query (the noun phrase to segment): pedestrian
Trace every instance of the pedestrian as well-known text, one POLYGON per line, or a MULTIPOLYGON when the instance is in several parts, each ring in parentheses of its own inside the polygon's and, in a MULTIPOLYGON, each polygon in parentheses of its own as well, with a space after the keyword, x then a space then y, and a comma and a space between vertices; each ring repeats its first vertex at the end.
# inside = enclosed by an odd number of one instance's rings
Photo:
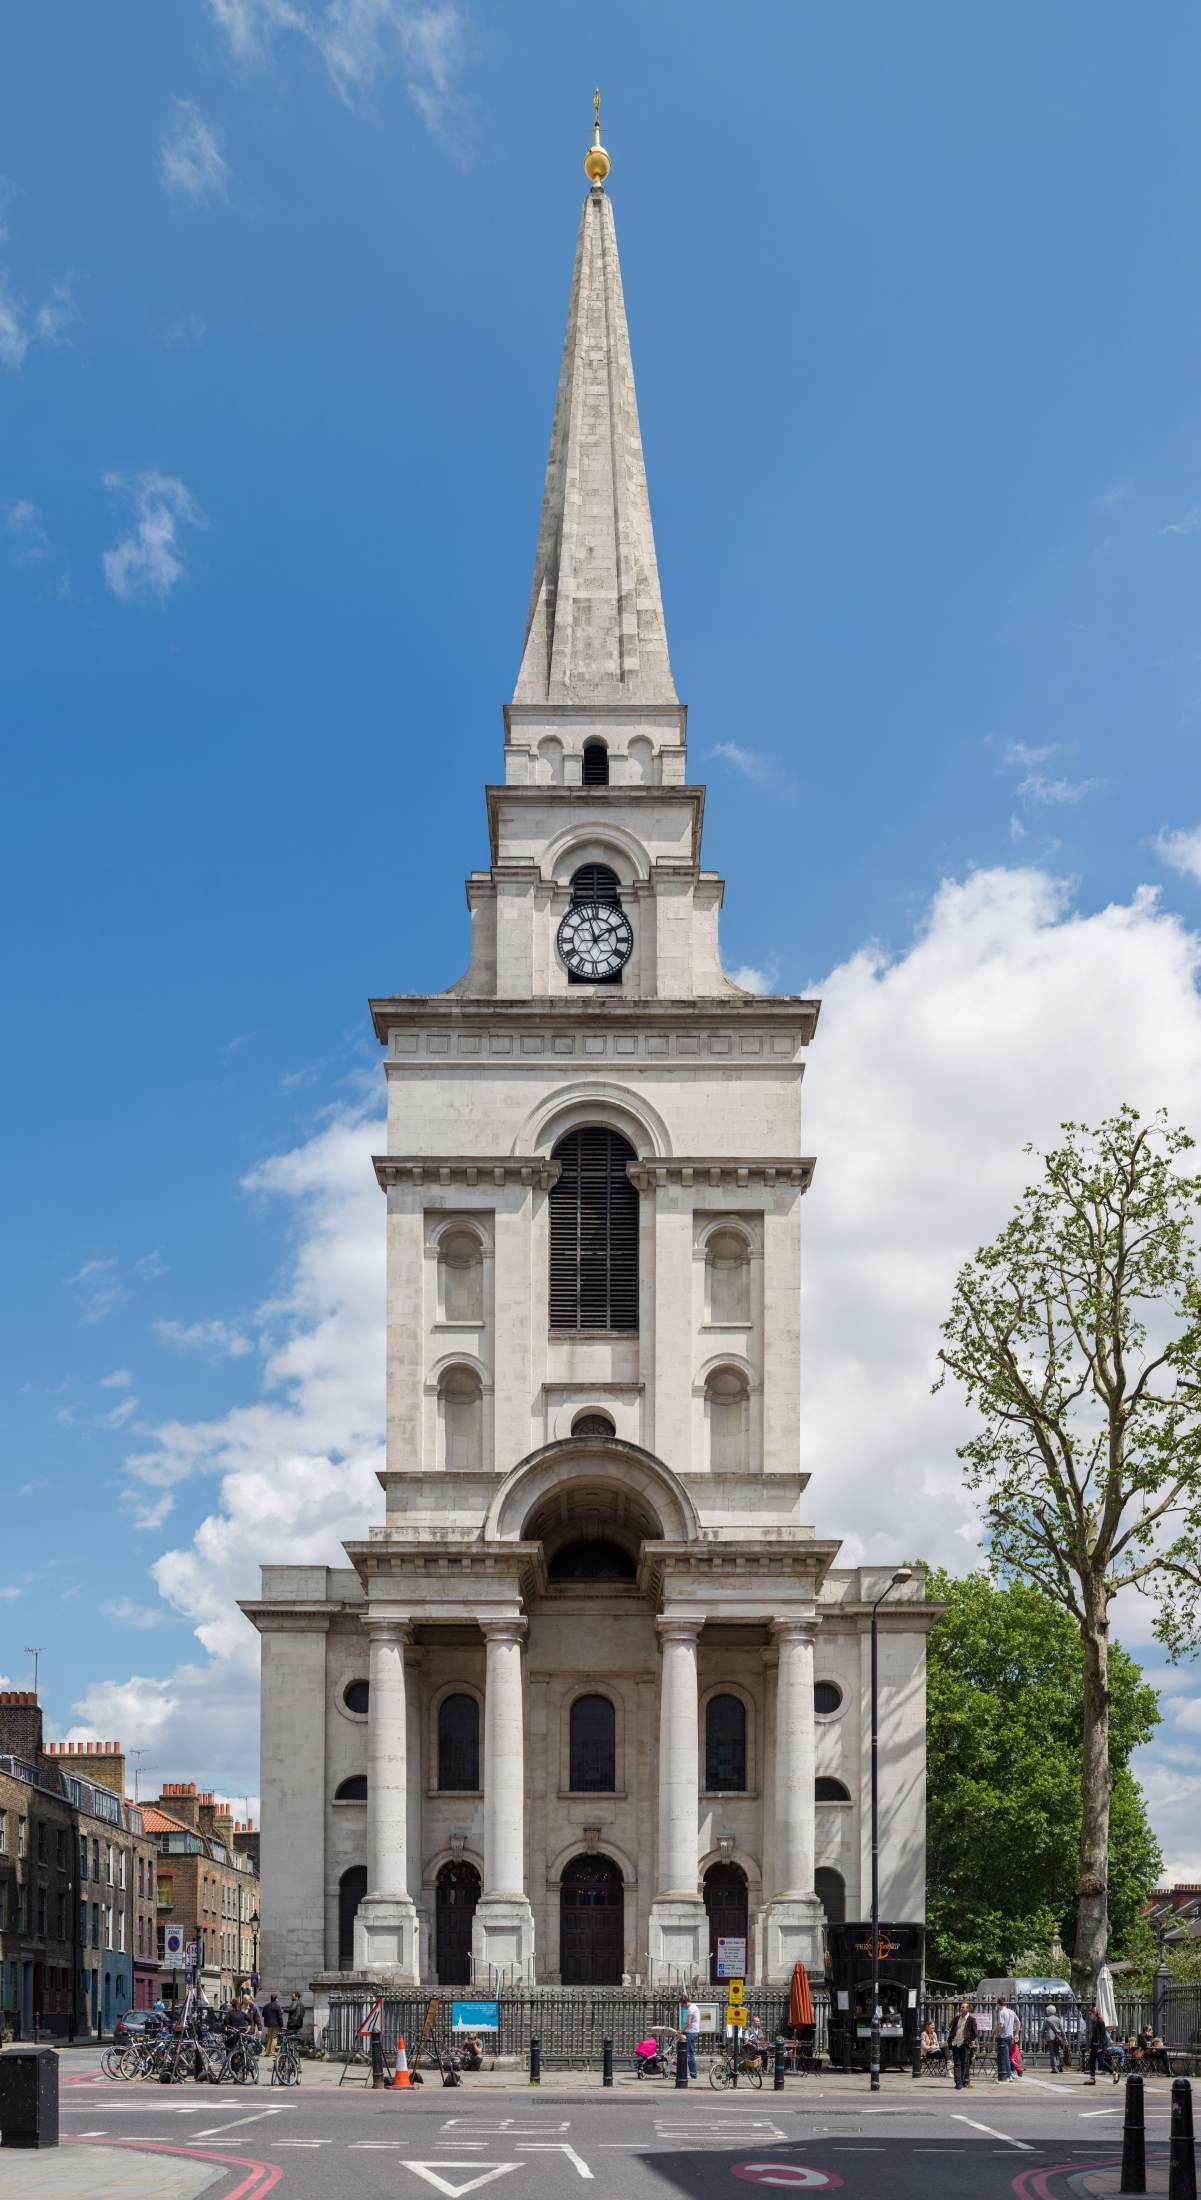
POLYGON ((970 2010, 968 2001, 965 1997, 961 2002, 950 2032, 950 2045, 955 2088, 962 2089, 972 2085, 971 2071, 978 2034, 977 2020, 970 2010))
POLYGON ((1002 1999, 996 2013, 995 2030, 998 2082, 1009 2082, 1012 2074, 1012 2052, 1016 2031, 1016 2015, 1006 1999, 1002 1999))
POLYGON ((286 2016, 286 2030, 291 2035, 296 2035, 303 2031, 306 2013, 301 1990, 295 1990, 292 1995, 290 2004, 286 2016))
POLYGON ((691 1997, 684 2006, 684 2032, 686 2045, 688 2076, 693 2080, 697 2079, 696 2045, 700 2030, 701 2020, 700 2007, 691 1997))
POLYGON ((1045 2013, 1042 2031, 1041 2042, 1049 2057, 1049 2064, 1052 2074, 1061 2074, 1064 2067, 1066 2044, 1066 2033, 1055 2004, 1050 2003, 1045 2013))
POLYGON ((279 2035, 284 2028, 284 2016, 276 1994, 273 1990, 262 2008, 263 2023, 266 2031, 266 2052, 269 2058, 275 2055, 279 2035))
POLYGON ((1085 2085, 1095 2085, 1098 2061, 1109 2068, 1114 2084, 1119 2082, 1118 2060, 1112 2053, 1107 2025, 1099 2007, 1094 2004, 1090 2014, 1087 2042, 1088 2052, 1088 2074, 1084 2081, 1085 2085))

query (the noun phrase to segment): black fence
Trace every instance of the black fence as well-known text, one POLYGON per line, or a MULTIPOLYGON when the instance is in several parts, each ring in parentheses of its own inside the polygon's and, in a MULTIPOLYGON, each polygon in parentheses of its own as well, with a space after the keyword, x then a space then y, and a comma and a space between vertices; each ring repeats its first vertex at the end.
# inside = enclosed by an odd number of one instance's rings
MULTIPOLYGON (((539 2038, 546 2067, 600 2069, 604 2038, 612 2039, 616 2061, 633 2066, 635 2045, 648 2035, 679 2025, 681 2003, 679 1995, 618 1988, 578 1990, 550 1988, 503 1992, 497 1997, 499 2032, 481 2035, 486 2054, 527 2059, 531 2037, 539 2038)), ((382 2022, 384 2051, 391 2057, 402 2032, 411 2058, 433 2009, 431 2032, 443 2050, 453 2045, 452 2003, 468 1996, 449 1989, 414 1989, 383 1994, 382 2022)), ((332 2057, 344 2059, 367 2052, 368 2043, 356 2037, 376 1996, 357 1993, 331 1996, 329 2022, 322 2044, 332 2057)), ((746 2008, 769 2040, 786 2029, 787 1996, 775 1990, 746 1993, 746 2008)), ((812 2052, 826 2052, 827 2008, 824 1996, 814 1995, 816 2030, 812 2052)), ((698 2056, 711 2055, 721 2043, 721 2034, 702 2032, 697 2044, 698 2056)), ((723 2001, 715 1990, 695 1996, 699 2003, 723 2001)))
MULTIPOLYGON (((1117 2036, 1124 2040, 1140 2033, 1147 2024, 1176 2053, 1201 2055, 1201 1983, 1169 1983, 1158 1995, 1116 1996, 1117 2036)), ((1026 2050, 1040 2048, 1048 1997, 1014 2002, 1021 2039, 1026 2050)), ((1088 2013, 1068 1993, 1054 1999, 1054 2005, 1067 2036, 1074 2043, 1086 2030, 1088 2013)), ((958 2011, 960 1996, 949 1995, 923 1999, 923 2016, 932 2017, 944 2042, 958 2011)), ((982 2034, 992 2032, 998 2004, 969 1994, 967 1998, 982 2034)))

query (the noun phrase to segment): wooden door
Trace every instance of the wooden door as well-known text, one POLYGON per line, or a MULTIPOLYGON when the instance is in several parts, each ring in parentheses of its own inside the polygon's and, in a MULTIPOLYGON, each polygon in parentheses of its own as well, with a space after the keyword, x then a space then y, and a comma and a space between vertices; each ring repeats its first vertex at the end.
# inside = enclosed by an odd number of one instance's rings
POLYGON ((720 1938, 736 1937, 746 1939, 748 1932, 748 1894, 745 1874, 737 1864, 722 1863, 711 1866, 705 1874, 703 1892, 709 1922, 710 1980, 717 1981, 717 1945, 720 1938))
POLYGON ((436 1883, 436 1968, 438 1983, 445 1985, 463 1985, 470 1982, 472 1974, 472 1924, 481 1889, 480 1875, 472 1863, 460 1861, 444 1865, 439 1872, 436 1883))
POLYGON ((605 1985, 621 1983, 624 1953, 624 1887, 618 1864, 601 1855, 584 1855, 571 1860, 561 1879, 560 1952, 560 1975, 563 1985, 605 1985))

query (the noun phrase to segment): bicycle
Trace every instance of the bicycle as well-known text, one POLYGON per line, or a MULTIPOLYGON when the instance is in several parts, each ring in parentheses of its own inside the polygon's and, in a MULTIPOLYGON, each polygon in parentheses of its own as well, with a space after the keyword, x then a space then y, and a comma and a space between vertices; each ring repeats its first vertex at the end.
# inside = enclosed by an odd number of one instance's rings
POLYGON ((740 2082, 744 2080, 757 2090, 763 2085, 763 2070, 759 2059, 752 2059, 741 2053, 736 2067, 733 2051, 728 2049, 719 2051, 709 2066, 709 2082, 716 2090, 734 2085, 736 2074, 740 2082))
POLYGON ((271 2070, 271 2085, 292 2086, 301 2084, 300 2056, 297 2035, 285 2032, 278 2040, 271 2070))

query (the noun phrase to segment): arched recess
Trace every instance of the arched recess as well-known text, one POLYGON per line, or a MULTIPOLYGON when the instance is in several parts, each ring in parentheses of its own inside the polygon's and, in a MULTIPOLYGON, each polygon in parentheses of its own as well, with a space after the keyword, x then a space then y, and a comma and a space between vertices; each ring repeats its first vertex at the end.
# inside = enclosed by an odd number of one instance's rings
POLYGON ((354 1968, 354 1924, 358 1909, 367 1889, 367 1870, 365 1865, 356 1865, 342 1873, 338 1886, 338 1970, 350 1970, 354 1968))
POLYGON ((750 1464, 750 1386, 744 1371, 735 1364, 725 1363, 712 1371, 706 1379, 704 1394, 709 1472, 716 1474, 739 1474, 747 1471, 750 1464))
POLYGON ((831 1867, 820 1867, 814 1873, 814 1890, 823 1907, 826 1923, 830 1925, 842 1925, 846 1920, 846 1888, 843 1874, 831 1867))
POLYGON ((567 1791, 573 1794, 614 1794, 619 1787, 619 1708, 612 1695, 605 1691, 592 1687, 575 1692, 566 1708, 567 1734, 567 1791))
POLYGON ((644 845, 630 831, 606 818, 604 823, 575 823, 565 827, 546 843, 543 861, 543 877, 557 886, 566 887, 574 871, 582 864, 593 862, 609 864, 617 874, 623 889, 650 879, 650 861, 644 845))
POLYGON ((534 1513, 552 1495, 569 1492, 583 1482, 642 1501, 654 1540, 695 1541, 697 1534, 696 1512, 689 1497, 676 1475, 649 1451, 617 1438, 589 1440, 587 1466, 582 1463, 580 1441, 569 1437, 538 1448, 512 1468, 492 1500, 483 1529, 484 1540, 521 1540, 534 1513))
POLYGON ((542 1100, 526 1117, 513 1141, 512 1154, 550 1156, 556 1142, 568 1132, 588 1124, 601 1124, 624 1134, 639 1156, 667 1158, 673 1149, 665 1120, 649 1102, 625 1086, 602 1081, 596 1083, 581 1081, 557 1086, 553 1096, 542 1100))
POLYGON ((470 1363, 456 1362, 444 1369, 438 1381, 439 1463, 446 1471, 479 1471, 483 1457, 483 1384, 480 1371, 470 1363))
POLYGON ((653 743, 644 736, 634 736, 628 743, 629 778, 633 783, 652 784, 655 780, 655 765, 653 743))
POLYGON ((706 1794, 745 1794, 750 1788, 750 1720, 745 1699, 741 1693, 719 1686, 708 1695, 703 1710, 703 1789, 706 1794))
POLYGON ((563 743, 555 736, 551 735, 543 738, 538 745, 538 782, 544 784, 564 784, 564 758, 563 743))
POLYGON ((485 1242, 478 1228, 456 1218, 440 1228, 433 1240, 437 1265, 437 1318, 439 1322, 482 1326, 484 1319, 484 1284, 485 1242))
POLYGON ((722 1327, 749 1327, 752 1317, 751 1267, 753 1248, 749 1233, 737 1226, 724 1224, 707 1232, 704 1242, 705 1276, 705 1320, 707 1325, 722 1327))
POLYGON ((450 1686, 440 1695, 436 1710, 436 1753, 437 1789, 439 1793, 474 1794, 480 1791, 481 1709, 478 1694, 460 1687, 450 1686))
POLYGON ((639 1195, 627 1172, 637 1153, 624 1134, 607 1125, 591 1123, 563 1133, 551 1152, 560 1172, 548 1195, 549 1229, 548 1308, 551 1329, 626 1333, 638 1330, 641 1221, 639 1195))
POLYGON ((472 1977, 472 1924, 482 1888, 481 1874, 475 1864, 462 1857, 442 1863, 435 1878, 435 1970, 440 1985, 467 1985, 472 1977))
POLYGON ((722 1858, 708 1866, 702 1881, 702 1893, 709 1926, 710 1980, 718 1981, 719 1940, 732 1938, 747 1940, 749 1929, 749 1891, 747 1873, 734 1859, 722 1858))
POLYGON ((565 1866, 560 1878, 560 1978, 563 1985, 613 1985, 621 1983, 624 1965, 624 1881, 619 1865, 600 1849, 576 1853, 565 1866))
POLYGON ((595 737, 585 742, 582 751, 582 783, 585 787, 608 786, 610 778, 610 763, 608 747, 603 739, 595 737))

